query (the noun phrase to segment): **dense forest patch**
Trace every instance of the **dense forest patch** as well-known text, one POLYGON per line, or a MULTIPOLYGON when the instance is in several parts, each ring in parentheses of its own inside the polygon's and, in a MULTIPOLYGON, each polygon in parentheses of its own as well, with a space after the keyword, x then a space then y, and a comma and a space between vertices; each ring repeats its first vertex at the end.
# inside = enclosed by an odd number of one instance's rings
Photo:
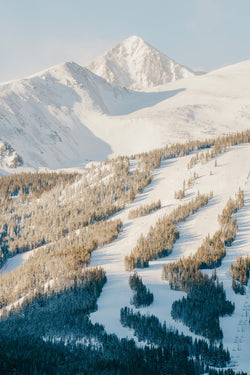
POLYGON ((169 214, 158 220, 155 225, 151 227, 149 233, 145 236, 141 235, 137 242, 136 246, 132 251, 130 255, 125 257, 125 266, 127 271, 130 271, 137 267, 142 268, 147 267, 150 260, 152 260, 169 255, 171 252, 174 244, 179 237, 179 232, 175 226, 175 224, 185 220, 186 218, 195 213, 198 209, 207 205, 208 201, 212 196, 198 194, 196 198, 185 204, 180 205, 169 214))
POLYGON ((131 299, 131 304, 135 306, 137 308, 143 306, 148 306, 153 303, 154 298, 153 293, 150 292, 143 283, 141 278, 135 271, 134 274, 130 276, 129 280, 129 284, 131 289, 134 293, 133 292, 133 296, 131 299))
POLYGON ((141 206, 136 209, 132 210, 129 211, 128 219, 132 219, 144 216, 149 214, 161 208, 161 204, 160 199, 158 202, 150 204, 151 205, 141 206))
POLYGON ((246 257, 238 257, 237 256, 235 265, 231 264, 230 269, 230 273, 232 277, 232 287, 235 292, 243 295, 246 293, 245 288, 248 282, 250 274, 250 257, 248 256, 246 257))
MULTIPOLYGON (((219 265, 225 254, 225 246, 231 245, 235 238, 237 230, 237 220, 231 216, 243 205, 244 197, 240 190, 236 202, 232 199, 219 217, 221 229, 215 236, 206 238, 194 259, 182 259, 180 263, 170 266, 167 277, 173 288, 187 291, 188 296, 174 306, 172 312, 195 331, 199 331, 211 340, 209 345, 205 340, 195 341, 168 329, 156 317, 139 315, 128 309, 121 312, 122 325, 132 328, 139 339, 147 342, 149 346, 138 348, 133 340, 119 339, 114 335, 108 335, 100 324, 91 324, 89 314, 97 309, 97 300, 106 281, 106 275, 101 268, 87 269, 92 251, 116 239, 122 228, 121 220, 110 220, 111 216, 133 201, 136 195, 141 193, 152 180, 151 172, 160 166, 162 161, 196 152, 190 168, 197 162, 205 162, 236 144, 250 143, 250 131, 202 141, 191 141, 132 156, 138 162, 134 171, 130 169, 130 158, 120 157, 94 166, 83 175, 58 173, 41 173, 15 175, 4 178, 0 190, 0 265, 15 254, 43 245, 22 267, 0 278, 0 306, 5 307, 23 297, 22 304, 9 311, 3 307, 0 325, 0 366, 2 374, 40 374, 113 374, 200 375, 206 373, 213 375, 235 375, 233 370, 219 370, 208 368, 215 365, 222 366, 228 364, 229 354, 221 344, 217 346, 211 343, 222 338, 217 316, 231 313, 234 307, 225 297, 225 293, 215 274, 210 278, 200 272, 202 268, 213 268, 219 265), (198 325, 203 319, 208 321, 207 327, 198 325), (210 306, 203 303, 210 300, 210 306)), ((147 266, 149 260, 169 253, 179 234, 174 225, 207 204, 209 197, 199 196, 189 205, 181 205, 166 218, 166 222, 157 223, 148 236, 138 241, 139 250, 128 268, 147 266)), ((231 270, 234 280, 241 284, 249 274, 248 266, 241 263, 231 270)), ((135 297, 138 290, 152 300, 151 294, 139 279, 134 285, 135 297)), ((185 188, 191 185, 198 176, 194 174, 185 184, 185 188)), ((142 212, 151 212, 151 208, 143 207, 142 212)))
POLYGON ((219 317, 228 314, 232 314, 234 310, 234 306, 231 302, 226 300, 226 296, 223 287, 216 279, 216 273, 210 278, 202 273, 200 269, 216 267, 220 265, 223 258, 226 254, 226 246, 230 246, 236 237, 237 229, 237 222, 236 217, 231 220, 231 216, 244 206, 244 192, 240 188, 234 200, 230 198, 218 219, 220 224, 220 229, 215 234, 212 239, 208 236, 194 255, 187 258, 182 258, 175 262, 169 263, 163 266, 162 276, 164 280, 168 280, 172 289, 179 290, 187 292, 187 297, 183 297, 182 300, 173 302, 171 315, 175 319, 183 321, 191 330, 206 337, 212 341, 222 339, 223 335, 219 325, 219 317))

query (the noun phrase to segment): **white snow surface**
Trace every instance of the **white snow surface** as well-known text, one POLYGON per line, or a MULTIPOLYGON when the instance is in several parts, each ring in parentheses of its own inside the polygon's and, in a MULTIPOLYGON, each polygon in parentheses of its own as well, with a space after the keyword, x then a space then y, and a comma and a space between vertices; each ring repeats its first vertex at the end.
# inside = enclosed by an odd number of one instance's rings
POLYGON ((0 275, 6 274, 14 270, 24 264, 27 259, 31 256, 40 248, 45 246, 47 245, 44 245, 37 248, 27 251, 23 253, 17 254, 13 257, 8 259, 4 265, 0 270, 0 275))
POLYGON ((138 36, 131 36, 91 62, 86 65, 89 70, 113 84, 130 89, 135 90, 143 91, 181 79, 195 76, 195 74, 192 70, 177 63, 153 47, 138 36))
MULTIPOLYGON (((91 161, 105 160, 108 156, 129 155, 171 144, 192 139, 200 139, 243 130, 249 127, 250 109, 249 105, 250 93, 250 60, 200 76, 191 77, 160 86, 153 92, 137 92, 110 84, 107 81, 73 62, 64 63, 22 80, 14 81, 0 85, 0 123, 1 141, 10 143, 15 151, 23 158, 24 167, 38 168, 43 167, 51 168, 82 167, 91 161)), ((22 167, 10 171, 2 165, 1 174, 6 170, 10 173, 18 172, 22 167)))
POLYGON ((100 112, 113 114, 113 111, 122 107, 122 102, 127 102, 126 97, 130 95, 127 90, 112 86, 86 69, 72 62, 71 62, 58 65, 29 78, 0 85, 0 117, 1 139, 12 143, 15 149, 19 151, 24 160, 25 166, 59 168, 57 167, 73 166, 79 159, 83 164, 86 159, 102 159, 111 152, 110 146, 97 137, 84 125, 86 113, 100 112), (81 115, 79 119, 79 108, 81 115))
POLYGON ((167 282, 161 279, 162 265, 166 263, 194 253, 208 234, 212 235, 219 229, 218 216, 224 208, 229 197, 233 197, 240 187, 245 190, 245 207, 238 213, 239 232, 233 246, 227 249, 227 255, 217 273, 220 280, 224 283, 228 300, 236 302, 236 310, 232 316, 220 319, 224 337, 224 345, 230 349, 232 356, 231 366, 238 370, 250 370, 249 346, 250 338, 250 326, 248 322, 250 311, 250 287, 248 287, 246 296, 236 296, 231 288, 232 279, 229 273, 230 264, 235 262, 236 256, 247 255, 250 251, 249 245, 250 241, 249 211, 250 193, 250 145, 242 145, 233 148, 217 157, 218 167, 214 166, 214 159, 204 164, 199 163, 189 171, 187 165, 192 155, 164 162, 160 168, 154 172, 153 181, 145 190, 143 194, 137 197, 134 203, 115 216, 123 221, 124 225, 123 231, 116 241, 92 253, 91 266, 102 265, 106 271, 108 280, 98 300, 98 310, 90 315, 93 323, 98 322, 104 325, 106 330, 110 333, 114 333, 121 337, 133 337, 133 331, 122 327, 120 323, 120 308, 130 305, 130 299, 132 295, 128 282, 130 273, 125 271, 124 262, 124 257, 130 254, 142 232, 145 236, 151 227, 161 217, 171 212, 181 201, 174 199, 174 192, 181 188, 184 179, 188 179, 194 171, 200 176, 189 189, 183 203, 187 202, 197 194, 198 190, 202 193, 208 193, 212 190, 215 194, 208 205, 177 226, 180 232, 180 238, 175 244, 172 252, 168 257, 151 261, 148 268, 137 270, 144 283, 154 295, 154 301, 151 306, 138 309, 144 314, 155 314, 162 322, 166 321, 168 327, 173 327, 187 335, 198 337, 180 322, 173 320, 171 316, 171 307, 173 302, 181 298, 185 293, 171 290, 167 282), (162 208, 149 215, 131 220, 128 219, 128 213, 130 209, 154 202, 160 199, 162 203, 162 208))
MULTIPOLYGON (((229 271, 231 263, 235 263, 236 256, 247 256, 250 252, 250 161, 250 145, 239 145, 216 157, 217 168, 213 159, 203 165, 200 161, 190 171, 187 167, 192 155, 165 161, 160 168, 154 171, 152 183, 146 188, 142 194, 138 195, 133 203, 113 217, 123 220, 124 228, 117 240, 110 244, 98 249, 92 253, 90 266, 101 266, 105 269, 107 276, 107 281, 98 300, 98 310, 90 315, 93 323, 98 322, 104 325, 108 333, 116 333, 120 338, 124 337, 135 338, 136 342, 141 345, 133 335, 133 330, 122 327, 120 323, 120 308, 130 305, 130 299, 132 295, 128 282, 130 273, 126 272, 124 266, 124 257, 130 254, 142 232, 146 236, 151 226, 161 217, 170 213, 179 203, 186 203, 200 192, 201 194, 213 191, 214 196, 206 206, 177 226, 181 236, 174 245, 172 253, 167 257, 150 262, 148 268, 137 270, 144 283, 154 295, 154 301, 151 306, 138 309, 144 314, 154 314, 169 327, 175 328, 187 335, 198 337, 183 324, 171 318, 171 307, 173 302, 181 298, 185 293, 171 290, 167 282, 161 279, 162 265, 166 263, 194 253, 208 234, 212 235, 219 229, 218 216, 225 206, 229 197, 233 197, 240 186, 245 192, 245 205, 237 214, 239 228, 236 239, 231 247, 227 247, 227 254, 217 272, 219 280, 223 282, 227 297, 230 301, 235 302, 235 311, 231 317, 224 317, 219 320, 224 336, 223 342, 225 347, 229 348, 232 358, 231 366, 238 371, 248 371, 250 367, 249 349, 250 335, 249 317, 250 313, 250 284, 245 296, 236 295, 232 290, 231 285, 232 280, 229 271), (160 200, 163 208, 146 216, 133 219, 128 219, 129 210, 160 200), (174 193, 182 188, 183 180, 188 180, 195 171, 199 176, 186 192, 186 196, 182 202, 174 198, 174 193)), ((1 273, 13 271, 23 263, 27 257, 31 255, 33 251, 17 255, 13 258, 2 268, 1 273)), ((135 163, 131 161, 131 169, 135 167, 135 163)), ((213 271, 204 270, 208 275, 213 271)))
POLYGON ((145 107, 121 116, 95 118, 91 125, 92 131, 108 143, 112 140, 112 149, 115 155, 124 154, 131 154, 145 151, 165 145, 192 139, 202 139, 211 137, 221 134, 245 130, 249 127, 250 109, 249 105, 250 93, 250 60, 212 72, 202 76, 177 81, 163 87, 161 92, 166 95, 165 99, 150 107, 145 107))
MULTIPOLYGON (((199 76, 173 62, 139 38, 131 37, 92 63, 98 74, 102 75, 110 82, 138 90, 147 90, 147 92, 138 92, 111 84, 91 71, 72 62, 63 63, 28 78, 0 85, 0 118, 1 142, 8 142, 23 159, 25 168, 50 168, 81 167, 93 160, 103 160, 110 156, 123 154, 128 155, 191 139, 201 139, 243 130, 249 128, 250 110, 250 60, 199 76), (171 78, 169 82, 163 73, 163 67, 171 78), (115 81, 115 73, 119 74, 122 83, 115 81)), ((217 218, 229 198, 241 187, 245 190, 245 206, 237 215, 239 230, 233 246, 227 248, 227 255, 217 273, 225 288, 228 299, 236 303, 235 313, 230 317, 223 317, 220 321, 224 336, 224 345, 229 348, 232 356, 232 364, 236 370, 249 371, 250 367, 249 347, 250 337, 250 285, 245 296, 235 295, 231 288, 230 264, 235 262, 236 256, 250 254, 250 145, 240 145, 217 157, 218 167, 214 167, 214 159, 205 164, 199 163, 190 170, 186 169, 191 156, 166 161, 154 172, 153 181, 145 191, 136 198, 135 202, 115 216, 124 222, 124 230, 115 242, 97 250, 92 254, 91 265, 101 265, 106 269, 108 280, 98 301, 98 310, 90 316, 92 321, 104 324, 107 331, 122 337, 133 337, 133 331, 122 327, 119 320, 120 308, 129 305, 132 294, 128 284, 129 275, 124 268, 124 256, 130 254, 141 233, 146 234, 158 218, 171 212, 181 201, 174 199, 174 192, 182 188, 183 179, 187 180, 194 171, 200 176, 191 187, 183 202, 187 202, 198 192, 207 193, 213 190, 214 196, 208 205, 179 225, 180 238, 176 243, 170 256, 150 263, 149 268, 138 271, 147 287, 154 293, 154 303, 140 312, 154 314, 162 321, 186 334, 195 336, 186 326, 173 320, 170 315, 172 302, 182 297, 185 293, 171 291, 168 284, 160 278, 163 263, 194 253, 208 233, 212 235, 219 227, 217 218), (160 200, 163 204, 161 209, 146 216, 132 220, 128 219, 128 210, 160 200)), ((0 273, 13 271, 31 255, 33 251, 11 258, 0 273)), ((10 171, 4 163, 0 170, 0 175, 10 171)), ((16 171, 23 170, 20 166, 16 171)))

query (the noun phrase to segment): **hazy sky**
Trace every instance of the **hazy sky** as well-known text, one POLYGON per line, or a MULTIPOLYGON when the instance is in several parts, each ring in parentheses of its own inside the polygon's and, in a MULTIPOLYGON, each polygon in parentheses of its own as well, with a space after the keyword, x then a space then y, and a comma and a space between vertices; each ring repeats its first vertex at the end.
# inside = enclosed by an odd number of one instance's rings
POLYGON ((0 0, 0 82, 27 76, 61 62, 73 60, 80 64, 84 64, 131 35, 138 35, 155 47, 178 62, 194 69, 210 70, 250 58, 250 0, 41 0, 0 0))

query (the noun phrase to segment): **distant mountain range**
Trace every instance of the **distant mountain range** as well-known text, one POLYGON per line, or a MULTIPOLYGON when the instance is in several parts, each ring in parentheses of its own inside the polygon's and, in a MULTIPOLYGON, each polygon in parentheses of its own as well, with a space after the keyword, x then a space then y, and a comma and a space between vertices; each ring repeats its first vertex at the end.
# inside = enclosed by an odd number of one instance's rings
POLYGON ((136 36, 132 36, 115 46, 104 54, 86 65, 89 70, 108 81, 109 83, 120 86, 125 87, 129 89, 142 91, 169 83, 184 78, 194 77, 197 74, 190 69, 177 63, 153 47, 142 39, 136 36))
MULTIPOLYGON (((40 167, 59 168, 83 165, 90 160, 103 160, 111 154, 132 154, 169 144, 195 138, 203 138, 249 128, 250 111, 249 105, 250 93, 250 60, 200 76, 195 75, 192 71, 173 62, 138 37, 131 37, 85 67, 69 62, 61 64, 27 78, 0 85, 0 141, 9 145, 23 161, 23 167, 40 167), (128 87, 136 89, 141 91, 132 91, 128 87), (95 74, 103 75, 105 79, 95 74)), ((7 162, 3 162, 0 166, 1 171, 11 171, 7 162)))

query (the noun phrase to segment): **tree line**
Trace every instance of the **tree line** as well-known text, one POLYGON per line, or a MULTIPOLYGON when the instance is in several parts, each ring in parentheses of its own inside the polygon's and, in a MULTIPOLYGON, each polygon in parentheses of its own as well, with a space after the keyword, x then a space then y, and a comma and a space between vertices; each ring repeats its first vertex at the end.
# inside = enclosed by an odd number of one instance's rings
POLYGON ((136 307, 137 308, 141 307, 142 306, 148 306, 153 303, 154 298, 153 293, 151 293, 149 289, 148 290, 144 284, 143 285, 142 278, 135 272, 134 271, 133 275, 130 275, 129 282, 130 287, 133 292, 133 296, 131 299, 130 303, 136 307))
POLYGON ((129 219, 132 219, 140 217, 145 216, 161 208, 161 201, 159 200, 156 202, 154 202, 148 205, 142 205, 139 207, 133 210, 130 210, 128 216, 129 219))
MULTIPOLYGON (((207 338, 212 342, 222 340, 223 336, 223 333, 220 327, 219 318, 233 313, 235 307, 231 302, 226 299, 226 295, 222 283, 216 282, 213 278, 209 278, 206 274, 204 275, 199 271, 192 275, 192 285, 187 290, 187 297, 183 297, 181 300, 175 301, 172 305, 171 314, 174 320, 179 320, 189 327, 192 332, 199 334, 207 338)), ((189 285, 191 284, 189 279, 189 285)))
MULTIPOLYGON (((171 145, 166 145, 165 147, 157 149, 151 151, 138 154, 132 156, 132 158, 138 160, 138 164, 142 167, 142 169, 146 168, 152 170, 159 167, 162 161, 170 159, 187 155, 195 151, 197 155, 193 156, 196 163, 195 159, 199 160, 199 156, 198 151, 203 150, 209 153, 207 157, 208 160, 222 152, 226 151, 229 147, 240 144, 249 143, 250 141, 250 129, 245 131, 223 136, 219 136, 215 138, 210 138, 202 140, 203 141, 197 140, 187 141, 184 143, 179 143, 171 145), (208 150, 211 149, 211 152, 208 150)), ((193 166, 191 164, 190 168, 193 166)))
POLYGON ((141 235, 137 242, 136 246, 132 251, 130 255, 125 257, 125 266, 127 271, 130 271, 137 267, 142 268, 147 267, 150 260, 152 260, 166 256, 171 252, 174 244, 179 237, 179 232, 175 226, 175 224, 185 220, 189 216, 195 213, 199 208, 203 207, 208 203, 209 197, 212 197, 212 194, 208 195, 204 195, 198 194, 196 198, 185 204, 180 205, 169 214, 158 220, 155 225, 151 227, 147 236, 141 235))
POLYGON ((151 171, 160 166, 161 161, 186 155, 191 152, 204 149, 215 148, 249 142, 250 131, 243 132, 201 141, 190 141, 185 143, 168 146, 145 153, 138 154, 131 157, 139 161, 134 172, 130 172, 130 159, 126 157, 119 157, 94 166, 80 178, 72 174, 68 178, 66 174, 42 174, 38 173, 13 176, 6 178, 3 187, 3 200, 12 195, 17 199, 8 199, 8 204, 2 204, 0 208, 0 253, 1 263, 17 253, 29 250, 42 244, 53 241, 72 231, 97 221, 105 220, 135 198, 136 194, 140 193, 152 180, 151 171), (21 204, 20 199, 25 200, 21 204))
POLYGON ((230 198, 218 219, 220 224, 220 230, 216 232, 212 239, 208 236, 195 254, 186 258, 182 258, 175 262, 170 263, 163 265, 162 275, 163 279, 168 280, 171 288, 175 290, 185 291, 188 295, 180 300, 173 303, 171 313, 174 319, 178 319, 184 322, 191 330, 208 338, 213 341, 222 339, 222 332, 219 325, 219 317, 227 314, 231 315, 234 310, 234 305, 229 301, 227 301, 223 285, 216 281, 216 271, 210 279, 207 275, 203 275, 200 269, 207 268, 213 268, 220 265, 222 259, 226 254, 226 246, 231 245, 236 235, 237 225, 237 221, 231 219, 231 215, 243 206, 244 202, 244 192, 240 188, 234 200, 230 198))
MULTIPOLYGON (((42 176, 40 181, 40 175, 17 177, 17 181, 12 185, 16 177, 11 176, 0 194, 0 236, 1 256, 3 263, 7 257, 40 245, 47 245, 40 249, 20 268, 1 278, 1 307, 25 296, 23 306, 9 312, 5 308, 0 326, 0 367, 3 374, 86 374, 164 374, 168 372, 174 375, 200 374, 205 372, 204 366, 188 355, 184 347, 176 350, 173 345, 167 348, 149 347, 137 348, 133 340, 120 340, 114 335, 107 335, 102 326, 90 322, 88 314, 96 308, 96 301, 105 280, 105 274, 100 270, 88 276, 84 270, 89 261, 91 252, 96 248, 116 238, 121 228, 120 222, 105 221, 112 215, 134 199, 152 180, 151 172, 160 165, 163 160, 186 155, 191 152, 212 147, 217 144, 231 145, 250 142, 250 131, 209 140, 188 142, 165 147, 151 152, 133 156, 138 162, 136 170, 131 172, 129 158, 121 157, 95 165, 83 175, 59 176, 42 176), (92 338, 86 344, 83 337, 92 338), (46 184, 46 178, 52 180, 46 184)), ((180 217, 186 216, 184 206, 174 214, 180 217)), ((230 370, 221 370, 225 375, 230 370)))
MULTIPOLYGON (((249 131, 248 131, 241 133, 237 133, 233 135, 229 135, 225 137, 218 137, 214 143, 211 146, 210 150, 204 151, 200 153, 199 154, 197 149, 196 154, 196 155, 192 157, 189 163, 188 164, 188 169, 190 169, 196 164, 200 161, 203 164, 214 158, 223 152, 226 152, 231 146, 244 143, 249 143, 249 131)), ((215 160, 215 166, 217 166, 217 160, 215 160)))
MULTIPOLYGON (((218 346, 210 342, 210 343, 203 339, 192 339, 192 337, 179 334, 178 330, 168 329, 165 321, 162 325, 158 318, 153 315, 143 315, 139 312, 134 312, 132 308, 125 307, 120 310, 120 321, 123 326, 134 330, 134 333, 139 340, 158 347, 170 349, 172 352, 176 353, 176 359, 177 363, 182 354, 183 367, 185 367, 181 370, 188 374, 188 367, 190 364, 187 359, 194 358, 197 369, 197 373, 199 374, 198 367, 200 371, 203 366, 203 371, 207 373, 210 371, 209 366, 218 367, 226 367, 230 361, 230 356, 229 351, 224 349, 222 343, 218 346)), ((196 372, 190 372, 195 374, 196 372)))
POLYGON ((250 258, 249 256, 245 257, 236 257, 236 261, 235 265, 231 264, 230 268, 230 272, 232 279, 232 287, 235 292, 236 293, 244 295, 246 292, 245 287, 247 284, 249 279, 250 273, 250 258))
POLYGON ((0 277, 0 309, 12 303, 25 296, 30 300, 34 299, 36 293, 46 294, 48 290, 53 291, 59 291, 72 286, 78 279, 81 280, 83 271, 89 263, 92 251, 99 247, 111 242, 118 236, 119 232, 122 228, 122 223, 119 219, 115 221, 98 222, 79 231, 77 235, 73 233, 70 236, 62 238, 56 242, 42 247, 26 260, 26 262, 15 270, 0 277))
MULTIPOLYGON (((1 318, 0 325, 0 362, 1 374, 6 375, 12 374, 21 375, 57 375, 61 374, 112 375, 122 374, 127 375, 164 375, 168 373, 172 375, 200 375, 209 370, 205 363, 220 364, 228 363, 229 355, 222 346, 218 348, 201 340, 193 342, 191 338, 180 335, 174 331, 166 331, 164 327, 160 327, 157 318, 147 317, 146 321, 141 320, 141 327, 138 331, 145 330, 145 341, 150 341, 149 337, 159 344, 138 348, 133 340, 123 339, 118 339, 116 335, 108 335, 100 324, 92 324, 89 318, 89 313, 95 311, 97 307, 97 299, 106 281, 106 276, 101 267, 83 271, 81 279, 74 282, 71 286, 59 291, 49 291, 44 295, 37 293, 35 299, 31 300, 27 299, 23 305, 14 307, 10 312, 1 318)), ((230 375, 236 375, 233 371, 230 375)))
POLYGON ((120 157, 92 168, 82 176, 74 175, 68 175, 64 173, 51 173, 40 175, 40 173, 19 175, 4 178, 2 190, 3 203, 0 208, 0 266, 9 257, 47 243, 56 241, 81 228, 96 222, 106 220, 134 199, 136 194, 142 191, 152 180, 150 172, 138 169, 130 173, 130 165, 128 157, 120 157))

